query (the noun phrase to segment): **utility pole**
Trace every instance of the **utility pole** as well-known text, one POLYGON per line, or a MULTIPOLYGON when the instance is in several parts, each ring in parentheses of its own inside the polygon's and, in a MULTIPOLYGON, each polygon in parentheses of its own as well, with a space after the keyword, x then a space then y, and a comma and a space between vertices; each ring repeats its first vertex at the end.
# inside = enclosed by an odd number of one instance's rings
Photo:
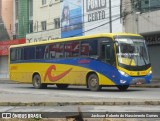
POLYGON ((111 4, 111 0, 109 0, 109 17, 110 29, 110 33, 112 33, 112 13, 111 4))

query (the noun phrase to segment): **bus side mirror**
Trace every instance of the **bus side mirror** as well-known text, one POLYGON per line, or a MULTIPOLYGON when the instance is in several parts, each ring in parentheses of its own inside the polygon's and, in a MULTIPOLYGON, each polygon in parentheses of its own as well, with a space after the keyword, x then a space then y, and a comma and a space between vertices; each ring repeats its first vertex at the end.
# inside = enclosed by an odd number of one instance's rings
POLYGON ((117 46, 119 46, 119 42, 118 41, 114 41, 114 44, 117 46))

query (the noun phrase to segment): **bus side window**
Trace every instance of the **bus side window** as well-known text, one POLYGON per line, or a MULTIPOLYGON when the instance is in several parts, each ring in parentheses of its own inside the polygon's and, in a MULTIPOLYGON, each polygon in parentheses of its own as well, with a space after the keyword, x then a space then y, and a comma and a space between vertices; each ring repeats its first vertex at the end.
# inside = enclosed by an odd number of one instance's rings
POLYGON ((106 55, 106 60, 110 60, 111 58, 111 45, 107 44, 109 45, 106 45, 105 49, 106 55))
POLYGON ((73 56, 72 53, 72 42, 67 42, 66 44, 65 42, 65 47, 63 48, 65 48, 64 50, 65 54, 64 52, 66 59, 68 57, 72 57, 73 56))
POLYGON ((35 59, 35 47, 25 47, 24 50, 24 56, 25 54, 24 59, 25 60, 30 60, 35 59))
POLYGON ((75 42, 77 41, 73 41, 72 44, 72 56, 75 57, 79 57, 79 56, 80 52, 79 54, 80 48, 80 42, 79 41, 75 42))
POLYGON ((45 50, 45 46, 43 45, 41 46, 37 46, 36 49, 36 59, 44 59, 45 50))
POLYGON ((50 59, 50 58, 49 45, 45 45, 44 56, 43 58, 46 59, 50 59))
POLYGON ((64 51, 63 53, 64 49, 64 44, 62 43, 56 43, 49 46, 50 55, 50 59, 58 58, 56 59, 60 58, 63 58, 64 56, 64 51))
POLYGON ((98 54, 97 50, 98 48, 97 49, 98 45, 97 39, 93 39, 91 40, 86 40, 81 42, 81 56, 97 56, 98 54))
POLYGON ((54 59, 55 57, 55 51, 54 44, 50 45, 49 46, 50 59, 54 59))
POLYGON ((24 59, 23 57, 24 53, 23 55, 24 52, 24 49, 22 48, 17 48, 17 60, 23 60, 24 59))
POLYGON ((10 60, 12 61, 16 61, 17 59, 17 49, 13 48, 10 50, 10 60))
POLYGON ((64 44, 62 43, 56 43, 54 47, 56 48, 54 48, 55 50, 55 57, 58 58, 63 58, 64 56, 63 49, 64 51, 64 44))

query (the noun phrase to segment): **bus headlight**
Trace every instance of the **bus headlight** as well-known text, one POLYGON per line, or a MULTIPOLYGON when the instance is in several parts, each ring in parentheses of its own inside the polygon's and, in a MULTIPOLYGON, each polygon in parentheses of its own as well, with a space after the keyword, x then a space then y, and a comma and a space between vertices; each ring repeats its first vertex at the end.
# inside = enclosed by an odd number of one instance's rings
POLYGON ((152 74, 152 70, 150 70, 150 73, 149 71, 148 75, 152 74))
POLYGON ((126 77, 130 76, 126 73, 120 70, 119 69, 119 73, 126 77))

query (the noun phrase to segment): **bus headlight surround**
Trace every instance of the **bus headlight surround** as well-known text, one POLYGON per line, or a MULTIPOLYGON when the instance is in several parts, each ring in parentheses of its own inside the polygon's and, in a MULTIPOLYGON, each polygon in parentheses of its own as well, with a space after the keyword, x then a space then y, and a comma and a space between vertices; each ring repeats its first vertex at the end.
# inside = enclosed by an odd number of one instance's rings
POLYGON ((126 77, 130 76, 126 73, 120 70, 118 70, 120 74, 126 77))

